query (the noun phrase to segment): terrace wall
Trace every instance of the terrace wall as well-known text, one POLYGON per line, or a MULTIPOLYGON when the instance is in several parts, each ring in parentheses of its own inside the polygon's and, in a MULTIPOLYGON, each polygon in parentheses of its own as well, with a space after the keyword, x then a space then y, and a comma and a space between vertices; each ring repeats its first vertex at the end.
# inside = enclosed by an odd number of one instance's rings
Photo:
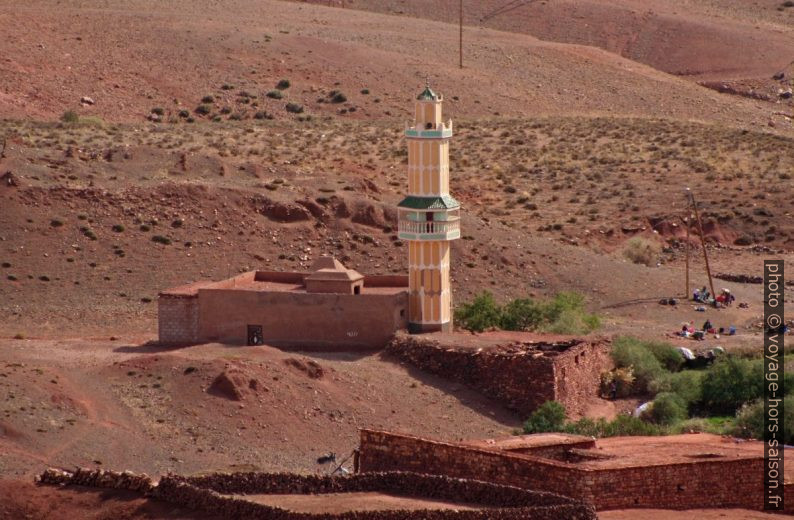
POLYGON ((738 507, 757 510, 762 507, 762 458, 731 460, 694 460, 690 462, 628 468, 585 468, 572 464, 535 457, 489 450, 376 431, 361 430, 360 467, 362 472, 377 471, 412 471, 436 474, 459 478, 468 478, 561 494, 593 504, 597 510, 631 508, 688 509, 710 507, 738 507))

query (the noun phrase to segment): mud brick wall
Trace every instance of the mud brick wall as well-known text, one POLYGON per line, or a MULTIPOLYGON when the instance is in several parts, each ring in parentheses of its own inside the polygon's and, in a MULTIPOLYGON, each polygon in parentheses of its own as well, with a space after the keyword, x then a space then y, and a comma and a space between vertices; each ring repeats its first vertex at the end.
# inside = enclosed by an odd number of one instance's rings
POLYGON ((576 465, 529 456, 481 449, 377 431, 361 430, 360 467, 362 472, 375 471, 419 471, 459 478, 467 478, 549 492, 571 497, 593 505, 598 510, 632 508, 688 509, 710 507, 737 507, 759 510, 762 506, 762 458, 731 460, 702 460, 683 463, 627 468, 583 468, 576 465))
POLYGON ((158 330, 159 342, 167 344, 187 344, 197 342, 199 334, 199 309, 197 296, 183 296, 161 295, 158 299, 158 330))
POLYGON ((387 351, 398 358, 428 372, 466 385, 503 404, 508 408, 527 416, 546 401, 555 400, 563 404, 570 415, 581 414, 587 398, 598 395, 601 373, 613 366, 609 351, 609 343, 606 339, 589 342, 576 339, 569 348, 561 352, 542 352, 532 347, 516 350, 504 350, 499 348, 475 350, 444 347, 436 340, 413 336, 399 335, 388 344, 387 351))

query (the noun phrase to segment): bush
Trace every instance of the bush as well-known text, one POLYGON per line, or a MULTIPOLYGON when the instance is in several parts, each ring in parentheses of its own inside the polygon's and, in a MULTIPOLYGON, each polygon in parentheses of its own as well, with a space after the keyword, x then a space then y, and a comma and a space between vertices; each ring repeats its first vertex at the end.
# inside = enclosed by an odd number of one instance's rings
POLYGON ((736 417, 736 421, 733 433, 738 437, 749 438, 762 439, 764 432, 764 404, 763 400, 758 400, 751 403, 745 403, 737 412, 736 417))
POLYGON ((534 411, 523 425, 523 430, 526 434, 562 431, 565 421, 565 409, 563 405, 555 401, 547 401, 534 411))
POLYGON ((492 327, 496 327, 500 324, 501 312, 499 306, 495 301, 492 294, 488 292, 483 292, 474 299, 471 303, 462 305, 455 313, 455 319, 466 329, 477 332, 481 332, 492 327))
POLYGON ((370 90, 366 88, 362 89, 361 89, 360 93, 364 95, 368 95, 370 94, 370 90))
POLYGON ((195 113, 201 115, 207 115, 211 113, 211 108, 209 105, 203 104, 201 105, 200 105, 195 109, 195 113))
POLYGON ((121 224, 117 224, 112 226, 112 230, 115 232, 120 233, 124 231, 125 229, 125 227, 121 224))
POLYGON ((623 252, 624 256, 634 263, 648 266, 655 265, 659 252, 659 248, 656 244, 639 237, 634 237, 627 242, 626 247, 623 252))
POLYGON ((288 89, 291 85, 290 81, 287 79, 282 79, 276 84, 276 89, 280 90, 284 90, 288 89))
POLYGON ((648 418, 654 423, 664 425, 670 425, 681 421, 687 418, 687 405, 681 397, 676 394, 669 392, 662 392, 655 397, 651 408, 647 413, 648 418))
POLYGON ((202 98, 201 103, 208 104, 214 103, 215 100, 213 96, 211 95, 207 95, 202 98))
POLYGON ((518 331, 534 329, 543 323, 544 318, 543 311, 540 306, 530 299, 515 299, 503 307, 501 314, 499 326, 506 330, 514 330, 518 331))
POLYGON ((333 91, 330 95, 330 101, 337 104, 346 102, 347 98, 344 93, 337 91, 333 91))
POLYGON ((190 116, 190 114, 188 110, 181 110, 178 112, 178 116, 181 118, 189 118, 190 116))
POLYGON ((164 115, 165 112, 163 108, 159 107, 156 107, 151 109, 151 113, 161 116, 164 115))
POLYGON ((679 370, 683 365, 684 359, 681 353, 672 345, 666 342, 652 341, 644 341, 640 343, 651 352, 665 369, 672 372, 679 370))
POLYGON ((734 414, 740 406, 755 399, 760 398, 763 394, 763 359, 752 360, 736 358, 732 356, 725 356, 714 363, 703 378, 702 387, 702 399, 706 410, 713 414, 734 414))
POLYGON ((596 420, 587 418, 583 418, 575 422, 565 424, 562 431, 567 433, 594 437, 598 438, 620 436, 647 436, 662 435, 667 432, 663 427, 647 422, 635 417, 626 415, 620 415, 611 421, 606 421, 603 417, 596 420))
POLYGON ((64 112, 61 117, 61 121, 62 121, 66 123, 76 123, 79 121, 79 117, 77 113, 76 112, 72 110, 67 110, 69 111, 64 112))
POLYGON ((271 120, 275 117, 267 112, 263 111, 260 111, 255 113, 254 118, 258 120, 264 120, 266 119, 271 120))
POLYGON ((272 90, 268 92, 267 92, 266 96, 269 98, 276 99, 282 99, 283 97, 283 93, 278 90, 272 90))
POLYGON ((61 220, 57 218, 53 219, 52 219, 50 223, 51 227, 60 227, 64 225, 64 222, 61 220))
POLYGON ((596 329, 601 325, 598 316, 587 314, 584 308, 584 297, 576 293, 568 292, 558 293, 550 302, 535 302, 530 299, 515 299, 501 307, 494 300, 492 295, 486 292, 480 295, 470 304, 463 305, 456 313, 456 318, 464 328, 479 332, 492 327, 498 327, 504 330, 540 330, 561 334, 584 334, 596 329))
POLYGON ((171 239, 167 237, 160 235, 154 235, 151 240, 154 242, 166 245, 168 245, 171 243, 171 239))
POLYGON ((663 374, 652 381, 649 385, 649 391, 654 394, 665 392, 670 392, 680 397, 686 405, 690 408, 695 404, 701 401, 702 397, 702 381, 707 372, 692 370, 685 370, 680 372, 669 374, 663 374))
POLYGON ((618 368, 628 367, 632 367, 635 378, 635 390, 639 393, 648 393, 651 382, 663 375, 664 371, 660 363, 650 350, 644 347, 641 341, 627 337, 619 337, 613 342, 612 351, 612 357, 618 368))
POLYGON ((302 113, 304 109, 302 105, 294 103, 288 103, 285 108, 287 112, 292 113, 302 113))

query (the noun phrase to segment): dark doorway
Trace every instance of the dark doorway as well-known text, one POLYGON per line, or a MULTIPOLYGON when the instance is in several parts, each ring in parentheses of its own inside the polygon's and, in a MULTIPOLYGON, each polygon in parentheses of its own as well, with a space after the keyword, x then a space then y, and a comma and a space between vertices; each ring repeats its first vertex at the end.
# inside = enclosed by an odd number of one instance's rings
POLYGON ((263 345, 263 333, 261 325, 247 325, 247 345, 250 346, 263 345))
POLYGON ((361 286, 357 285, 355 286, 354 287, 354 294, 357 295, 361 294, 361 286))

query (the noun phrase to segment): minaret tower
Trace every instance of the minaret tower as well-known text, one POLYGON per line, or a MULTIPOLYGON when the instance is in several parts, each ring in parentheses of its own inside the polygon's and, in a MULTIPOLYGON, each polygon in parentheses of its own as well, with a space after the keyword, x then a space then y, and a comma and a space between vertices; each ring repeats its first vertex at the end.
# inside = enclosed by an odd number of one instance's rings
POLYGON ((408 148, 408 194, 399 204, 399 238, 408 242, 409 250, 409 332, 450 331, 452 327, 452 313, 450 275, 450 241, 460 238, 460 205, 449 193, 449 143, 452 136, 452 121, 442 122, 442 96, 432 91, 428 85, 416 100, 414 122, 405 129, 408 148))

